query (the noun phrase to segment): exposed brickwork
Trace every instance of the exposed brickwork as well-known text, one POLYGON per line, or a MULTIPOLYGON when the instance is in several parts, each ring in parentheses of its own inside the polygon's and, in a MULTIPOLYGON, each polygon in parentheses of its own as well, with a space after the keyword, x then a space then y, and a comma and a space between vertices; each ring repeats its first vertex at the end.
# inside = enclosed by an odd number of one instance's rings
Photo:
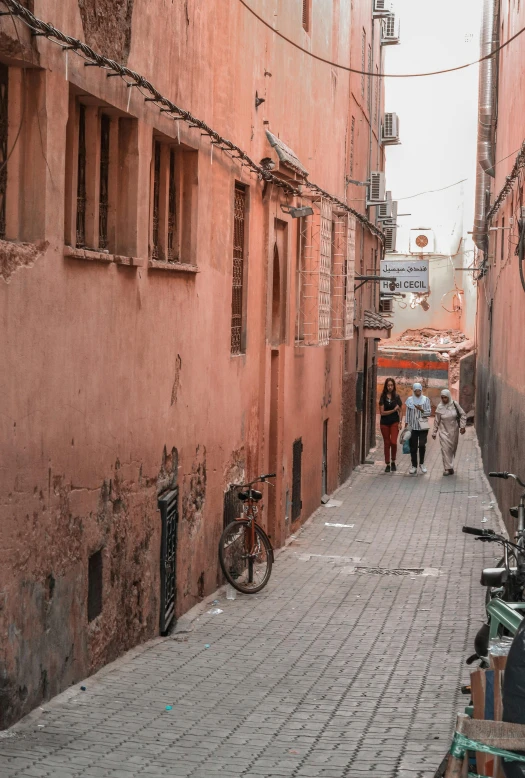
POLYGON ((86 43, 97 51, 121 64, 126 64, 131 46, 131 28, 134 0, 78 0, 86 43))
POLYGON ((221 615, 204 614, 190 633, 152 642, 87 681, 87 692, 76 689, 57 699, 38 718, 24 721, 0 742, 0 776, 106 776, 112 778, 139 776, 202 778, 270 778, 364 778, 430 778, 447 748, 458 703, 458 686, 469 675, 463 663, 483 614, 479 570, 491 551, 460 532, 463 522, 480 523, 487 491, 472 430, 460 442, 458 476, 443 479, 438 444, 429 445, 430 476, 414 478, 405 475, 409 463, 403 458, 398 474, 384 475, 380 465, 364 466, 336 496, 344 502, 340 508, 322 508, 278 558, 268 588, 260 594, 230 602, 220 596, 221 615), (385 571, 423 567, 428 574, 385 575, 385 571), (326 526, 326 522, 356 525, 352 528, 326 526))

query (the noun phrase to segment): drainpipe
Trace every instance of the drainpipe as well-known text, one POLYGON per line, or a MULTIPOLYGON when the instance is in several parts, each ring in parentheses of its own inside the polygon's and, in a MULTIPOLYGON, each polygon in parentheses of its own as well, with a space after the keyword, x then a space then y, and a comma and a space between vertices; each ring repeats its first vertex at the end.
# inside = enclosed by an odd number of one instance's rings
MULTIPOLYGON (((487 207, 487 193, 490 189, 490 178, 495 176, 494 163, 496 118, 497 108, 498 61, 497 56, 481 61, 479 76, 477 162, 473 240, 476 246, 487 255, 488 251, 488 232, 486 219, 487 207)), ((480 43, 481 57, 485 56, 499 46, 499 10, 500 0, 484 0, 480 43)))

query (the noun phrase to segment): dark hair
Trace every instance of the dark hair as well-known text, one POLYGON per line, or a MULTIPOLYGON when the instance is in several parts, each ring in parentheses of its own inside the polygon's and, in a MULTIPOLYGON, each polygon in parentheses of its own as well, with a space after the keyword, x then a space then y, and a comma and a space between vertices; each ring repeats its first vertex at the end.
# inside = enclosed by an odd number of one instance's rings
POLYGON ((383 389, 380 398, 380 402, 385 400, 386 397, 388 393, 387 386, 389 382, 393 382, 393 390, 391 393, 394 399, 397 395, 396 383, 393 378, 389 377, 385 381, 383 389))

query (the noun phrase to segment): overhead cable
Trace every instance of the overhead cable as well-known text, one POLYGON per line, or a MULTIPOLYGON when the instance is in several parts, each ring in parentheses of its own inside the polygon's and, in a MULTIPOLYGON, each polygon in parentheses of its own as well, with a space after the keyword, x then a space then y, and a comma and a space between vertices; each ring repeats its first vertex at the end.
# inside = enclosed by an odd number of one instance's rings
POLYGON ((521 171, 525 166, 525 140, 524 140, 514 163, 511 173, 506 177, 504 186, 503 186, 487 214, 487 222, 490 221, 497 212, 510 192, 512 191, 513 186, 521 171))
POLYGON ((316 60, 345 71, 361 75, 379 78, 417 78, 438 75, 458 71, 471 67, 491 58, 497 54, 525 31, 525 27, 520 30, 504 43, 500 45, 483 57, 475 61, 451 68, 428 72, 407 74, 394 74, 371 72, 357 69, 326 59, 307 50, 300 45, 281 33, 252 9, 245 0, 240 0, 241 4, 255 17, 264 25, 279 37, 303 53, 316 60))
MULTIPOLYGON (((289 195, 301 197, 301 191, 272 173, 249 157, 247 153, 238 146, 221 135, 191 113, 179 107, 161 94, 145 77, 126 67, 96 52, 84 42, 67 35, 50 24, 38 18, 16 0, 1 0, 13 16, 17 16, 37 35, 42 36, 62 47, 67 52, 72 51, 88 61, 84 64, 94 65, 108 71, 108 76, 120 76, 128 87, 138 87, 139 91, 143 90, 149 94, 145 99, 160 107, 161 112, 172 117, 176 121, 183 120, 191 128, 199 128, 205 136, 210 138, 213 145, 237 159, 241 160, 241 164, 254 172, 259 178, 280 188, 289 195)), ((384 242, 384 235, 367 217, 349 206, 343 201, 307 179, 302 186, 322 196, 351 214, 375 236, 384 242)))

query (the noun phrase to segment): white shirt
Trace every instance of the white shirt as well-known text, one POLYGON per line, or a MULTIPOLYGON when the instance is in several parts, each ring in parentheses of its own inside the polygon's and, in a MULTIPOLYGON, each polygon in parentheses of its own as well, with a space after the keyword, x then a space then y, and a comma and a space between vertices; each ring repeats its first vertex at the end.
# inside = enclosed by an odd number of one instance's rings
POLYGON ((405 420, 407 425, 414 430, 421 430, 419 422, 421 418, 428 418, 431 414, 431 404, 429 398, 423 395, 419 398, 417 398, 417 402, 421 403, 421 410, 407 405, 406 408, 406 413, 405 420))

